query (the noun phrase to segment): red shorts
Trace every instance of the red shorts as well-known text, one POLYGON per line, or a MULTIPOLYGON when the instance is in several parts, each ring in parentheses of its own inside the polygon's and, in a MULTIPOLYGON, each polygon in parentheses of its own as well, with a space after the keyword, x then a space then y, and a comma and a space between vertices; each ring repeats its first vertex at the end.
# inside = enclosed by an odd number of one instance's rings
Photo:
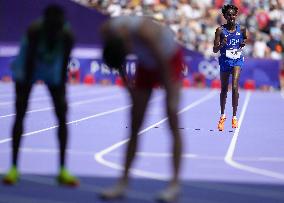
MULTIPOLYGON (((151 70, 140 64, 140 66, 138 63, 137 70, 135 76, 135 87, 139 89, 147 89, 157 87, 161 85, 161 76, 159 72, 159 68, 157 67, 151 68, 151 70)), ((183 51, 180 49, 175 53, 170 60, 170 75, 172 80, 176 82, 181 80, 182 76, 183 65, 184 61, 183 56, 183 51)))

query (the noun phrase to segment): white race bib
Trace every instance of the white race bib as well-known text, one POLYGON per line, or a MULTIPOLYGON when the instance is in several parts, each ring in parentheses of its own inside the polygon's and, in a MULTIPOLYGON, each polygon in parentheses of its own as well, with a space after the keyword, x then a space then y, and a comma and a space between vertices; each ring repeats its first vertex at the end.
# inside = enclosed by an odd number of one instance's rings
POLYGON ((231 59, 237 59, 241 57, 242 51, 239 49, 229 49, 231 50, 226 50, 226 57, 230 58, 231 59))

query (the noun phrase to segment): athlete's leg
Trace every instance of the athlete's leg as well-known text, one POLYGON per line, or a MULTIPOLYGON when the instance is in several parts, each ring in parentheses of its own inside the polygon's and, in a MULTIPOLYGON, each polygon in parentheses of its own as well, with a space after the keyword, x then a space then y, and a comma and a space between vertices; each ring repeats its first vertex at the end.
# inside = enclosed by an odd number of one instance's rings
POLYGON ((177 115, 180 96, 180 90, 181 86, 179 82, 177 82, 172 84, 171 90, 172 92, 171 93, 167 93, 166 101, 167 113, 169 121, 170 128, 173 138, 172 152, 173 154, 173 169, 174 173, 173 175, 172 184, 177 184, 179 181, 179 175, 181 158, 182 148, 182 144, 181 137, 179 129, 179 122, 178 115, 177 115))
POLYGON ((21 140, 21 136, 23 132, 23 121, 28 105, 28 101, 32 86, 31 84, 22 84, 16 83, 16 101, 15 105, 16 113, 16 117, 14 123, 12 132, 13 136, 12 145, 13 153, 12 158, 12 162, 14 166, 17 166, 18 160, 18 152, 21 140))
POLYGON ((66 155, 66 148, 68 141, 68 133, 66 123, 67 106, 66 97, 66 88, 65 84, 60 86, 48 86, 49 91, 52 97, 53 102, 55 107, 55 111, 57 118, 59 126, 58 128, 57 135, 59 143, 60 153, 59 166, 60 164, 59 176, 58 174, 57 181, 61 184, 71 186, 75 186, 79 184, 79 182, 75 177, 71 175, 65 167, 66 155))
POLYGON ((61 85, 63 86, 48 86, 48 88, 52 97, 53 102, 55 109, 55 111, 59 126, 58 129, 57 134, 59 143, 60 153, 60 160, 59 158, 60 163, 59 163, 61 167, 65 167, 65 152, 68 138, 67 131, 66 121, 67 107, 66 99, 65 94, 65 85, 61 85))
POLYGON ((228 89, 229 82, 230 72, 220 72, 221 88, 220 99, 221 115, 224 115, 226 102, 228 89))
POLYGON ((125 153, 126 155, 124 163, 124 169, 123 174, 117 185, 102 192, 101 195, 103 198, 110 199, 121 197, 123 195, 128 184, 129 172, 129 170, 133 162, 136 153, 138 142, 138 132, 142 124, 144 117, 147 105, 149 101, 152 91, 152 89, 142 89, 136 88, 133 93, 132 100, 133 105, 131 111, 131 126, 130 139, 127 146, 127 149, 125 153))
POLYGON ((16 83, 15 86, 16 100, 15 105, 16 115, 13 126, 12 131, 12 167, 3 179, 4 183, 11 184, 15 184, 18 180, 19 175, 17 170, 18 160, 18 154, 21 141, 21 137, 23 132, 23 121, 26 111, 28 104, 28 100, 32 87, 32 85, 30 84, 16 83))
POLYGON ((220 102, 221 112, 221 116, 217 126, 220 132, 224 130, 224 124, 226 119, 225 112, 225 108, 227 96, 228 88, 230 73, 231 72, 222 72, 221 70, 220 74, 221 84, 220 102))
POLYGON ((233 112, 233 116, 236 116, 238 104, 239 94, 238 90, 239 88, 239 80, 241 69, 239 66, 237 66, 233 68, 232 77, 232 102, 233 112))
POLYGON ((169 185, 166 189, 159 194, 158 199, 162 201, 169 202, 171 202, 176 199, 180 191, 180 184, 179 175, 181 163, 182 148, 182 138, 178 126, 179 122, 178 115, 178 110, 180 91, 181 86, 180 83, 176 82, 177 83, 173 83, 170 92, 167 92, 166 102, 168 119, 169 119, 169 123, 172 135, 173 142, 172 149, 172 157, 173 175, 169 185))
POLYGON ((130 168, 134 158, 136 151, 138 142, 137 141, 138 136, 138 132, 142 124, 144 117, 147 105, 151 95, 152 91, 152 89, 138 89, 134 91, 133 100, 133 104, 131 112, 131 119, 132 117, 131 126, 131 130, 130 139, 129 143, 127 147, 126 157, 125 164, 125 169, 123 175, 123 180, 127 180, 128 178, 129 168, 130 168))

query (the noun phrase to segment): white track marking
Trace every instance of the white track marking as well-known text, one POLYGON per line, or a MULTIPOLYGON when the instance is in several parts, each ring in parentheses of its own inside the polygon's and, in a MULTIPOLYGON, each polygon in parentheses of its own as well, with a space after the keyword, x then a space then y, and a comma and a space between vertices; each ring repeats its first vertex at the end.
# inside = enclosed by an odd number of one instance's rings
MULTIPOLYGON (((125 110, 132 106, 131 104, 124 106, 112 109, 113 110, 106 111, 96 114, 86 117, 72 121, 66 123, 67 125, 72 124, 76 124, 80 122, 88 120, 94 118, 110 114, 125 110)), ((27 133, 26 133, 21 136, 29 136, 33 135, 50 130, 57 128, 58 128, 58 125, 55 125, 50 127, 27 133)), ((4 139, 0 140, 0 144, 6 143, 11 141, 13 139, 9 138, 4 139)), ((159 99, 160 99, 161 96, 157 96, 157 97, 152 99, 150 102, 150 103, 155 101, 159 99)))
POLYGON ((277 179, 284 180, 284 174, 279 173, 264 169, 253 167, 243 164, 236 162, 233 158, 234 153, 236 146, 239 133, 248 105, 250 99, 251 93, 249 90, 246 95, 244 103, 240 116, 239 123, 239 127, 235 130, 234 135, 232 139, 226 154, 224 160, 227 164, 237 169, 245 171, 256 174, 274 178, 277 179))
POLYGON ((280 94, 283 99, 284 99, 284 90, 281 90, 280 94))
MULTIPOLYGON (((103 93, 115 92, 113 91, 100 90, 102 89, 98 90, 95 90, 81 91, 74 93, 69 93, 67 92, 68 99, 70 97, 76 96, 93 95, 97 95, 103 93)), ((29 99, 29 103, 30 102, 42 101, 51 100, 51 96, 43 96, 39 98, 32 98, 36 96, 34 95, 30 95, 31 99, 29 99)), ((4 106, 14 104, 15 102, 13 98, 13 101, 0 102, 0 106, 4 106)), ((45 95, 49 94, 48 93, 48 90, 47 93, 45 95)))
MULTIPOLYGON (((255 162, 276 162, 274 163, 281 162, 279 163, 284 162, 284 158, 282 157, 239 157, 234 160, 240 161, 255 162)), ((194 159, 199 160, 217 160, 223 161, 225 157, 221 156, 207 156, 189 153, 184 153, 182 156, 182 158, 194 159)), ((154 158, 172 157, 172 154, 170 153, 159 153, 141 152, 137 152, 136 155, 141 157, 154 158)), ((126 155, 119 153, 118 153, 112 153, 107 156, 118 157, 122 157, 126 155)))
MULTIPOLYGON (((284 162, 284 158, 282 157, 239 157, 234 160, 240 161, 255 162, 270 162, 279 163, 284 162)), ((210 160, 223 161, 225 157, 221 156, 206 156, 189 153, 182 154, 182 158, 194 160, 210 160)), ((56 154, 60 151, 56 148, 28 148, 24 147, 26 148, 20 148, 19 150, 23 153, 33 153, 52 154, 56 154)), ((167 158, 172 157, 172 153, 158 153, 142 152, 138 152, 137 151, 136 156, 150 158, 167 158)), ((68 149, 65 151, 69 154, 87 156, 93 156, 95 152, 91 151, 85 151, 68 149)), ((122 157, 126 156, 122 153, 110 153, 112 154, 108 154, 108 156, 115 157, 122 157)), ((0 154, 10 153, 12 149, 2 149, 1 151, 0 149, 0 154)))
MULTIPOLYGON (((77 120, 71 121, 66 123, 67 125, 72 124, 76 124, 83 121, 98 117, 106 115, 120 111, 124 110, 130 107, 132 105, 127 105, 125 106, 124 106, 107 111, 92 115, 92 116, 85 117, 77 120)), ((33 135, 50 130, 57 128, 58 128, 58 125, 54 125, 56 126, 53 126, 39 130, 23 134, 22 136, 29 136, 33 135)), ((7 139, 0 140, 0 144, 2 144, 11 141, 11 138, 5 138, 7 139)))
MULTIPOLYGON (((83 100, 71 103, 68 105, 69 107, 81 105, 87 104, 100 101, 104 101, 106 100, 115 98, 121 96, 121 94, 114 94, 114 95, 103 97, 95 98, 93 99, 83 100)), ((44 107, 46 108, 42 108, 31 110, 26 112, 27 114, 32 113, 48 111, 54 109, 54 107, 44 107)), ((14 116, 16 115, 14 112, 13 114, 9 114, 1 116, 0 115, 0 119, 3 118, 12 117, 10 116, 14 116)))
MULTIPOLYGON (((120 165, 104 159, 104 156, 125 144, 129 141, 129 139, 125 139, 112 145, 109 147, 99 152, 94 155, 94 159, 99 163, 110 168, 118 170, 123 170, 123 166, 120 165)), ((130 169, 131 173, 132 173, 139 176, 146 177, 159 180, 163 180, 163 181, 168 179, 168 177, 161 174, 148 172, 141 170, 134 169, 130 169)), ((195 107, 208 100, 217 94, 217 91, 211 91, 210 93, 187 106, 178 112, 178 114, 184 113, 185 112, 195 107)), ((140 135, 150 130, 156 126, 167 121, 168 117, 166 117, 158 122, 157 122, 142 130, 138 133, 140 135)))

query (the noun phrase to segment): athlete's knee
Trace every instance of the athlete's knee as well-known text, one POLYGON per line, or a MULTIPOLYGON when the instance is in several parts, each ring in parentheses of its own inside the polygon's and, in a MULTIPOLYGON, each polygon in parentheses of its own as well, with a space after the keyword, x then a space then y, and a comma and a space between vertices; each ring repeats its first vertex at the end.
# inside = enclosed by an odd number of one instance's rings
POLYGON ((238 91, 238 82, 234 80, 232 84, 232 91, 238 91))
POLYGON ((59 110, 57 110, 56 113, 57 118, 60 125, 62 125, 66 123, 66 111, 63 109, 59 110))
POLYGON ((66 114, 62 113, 58 113, 60 114, 57 114, 58 121, 60 125, 65 125, 66 121, 66 114))
POLYGON ((17 97, 15 104, 17 109, 25 109, 27 105, 28 101, 27 102, 27 98, 21 97, 17 97))
POLYGON ((233 94, 237 94, 238 92, 238 85, 237 84, 233 84, 232 88, 232 92, 233 94))
POLYGON ((228 85, 221 85, 221 93, 223 94, 227 94, 228 90, 228 85))
POLYGON ((171 101, 171 100, 167 102, 167 107, 166 105, 168 115, 171 116, 169 115, 173 115, 177 114, 177 105, 176 101, 171 101))
POLYGON ((64 99, 60 104, 60 109, 58 110, 63 111, 61 112, 65 115, 66 114, 68 110, 68 106, 66 101, 64 99))
POLYGON ((16 114, 15 121, 18 122, 22 122, 24 118, 26 111, 26 106, 24 105, 17 105, 16 110, 16 114))
POLYGON ((130 141, 129 144, 130 142, 133 146, 133 144, 136 145, 138 140, 138 131, 132 130, 132 131, 130 135, 130 141))
POLYGON ((178 113, 177 106, 175 105, 169 105, 167 108, 167 113, 168 117, 169 125, 172 131, 173 131, 177 130, 178 122, 178 113))
POLYGON ((228 89, 228 87, 222 87, 221 90, 221 95, 227 95, 228 89))
POLYGON ((66 114, 68 109, 66 100, 62 98, 59 98, 59 99, 55 101, 55 106, 57 114, 66 114))

